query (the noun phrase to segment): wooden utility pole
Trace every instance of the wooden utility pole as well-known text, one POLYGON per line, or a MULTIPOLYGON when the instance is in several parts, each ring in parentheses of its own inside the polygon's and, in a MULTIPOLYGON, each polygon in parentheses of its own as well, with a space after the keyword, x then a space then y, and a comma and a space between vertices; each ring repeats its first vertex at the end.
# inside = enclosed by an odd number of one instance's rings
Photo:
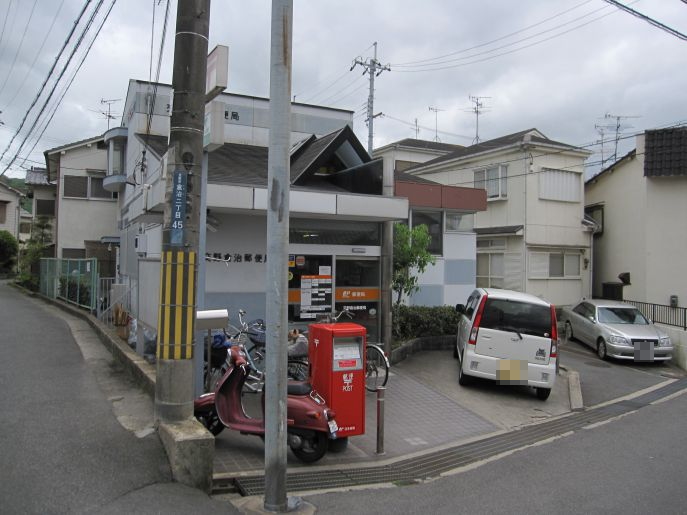
POLYGON ((203 153, 203 137, 210 6, 210 0, 178 0, 172 87, 173 91, 173 109, 171 117, 163 226, 158 323, 157 366, 155 405, 157 419, 166 422, 177 422, 193 416, 193 340, 195 320, 199 234, 200 216, 201 169, 203 153))

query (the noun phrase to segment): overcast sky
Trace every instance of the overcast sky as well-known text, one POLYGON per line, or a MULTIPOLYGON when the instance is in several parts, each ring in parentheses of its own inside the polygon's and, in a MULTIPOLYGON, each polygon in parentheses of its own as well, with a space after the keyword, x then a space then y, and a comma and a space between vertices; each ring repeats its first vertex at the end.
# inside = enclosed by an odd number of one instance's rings
MULTIPOLYGON (((478 2, 451 0, 294 0, 293 91, 297 101, 354 110, 354 130, 365 147, 367 143, 366 111, 369 84, 361 66, 349 71, 354 59, 371 59, 377 41, 378 61, 391 67, 376 78, 374 111, 375 147, 415 135, 416 119, 421 139, 468 145, 475 139, 475 103, 469 97, 483 97, 478 136, 483 141, 535 126, 553 140, 584 146, 597 152, 589 161, 599 161, 599 126, 615 126, 619 115, 624 135, 687 121, 687 42, 601 0, 482 0, 478 2)), ((101 134, 107 129, 105 100, 121 99, 109 105, 118 126, 129 79, 156 78, 166 0, 118 0, 39 142, 37 138, 57 104, 112 0, 106 0, 32 133, 27 135, 74 46, 70 43, 13 145, 4 151, 19 128, 85 3, 81 0, 0 0, 0 153, 5 152, 0 173, 27 139, 8 175, 23 178, 23 167, 44 166, 43 150, 101 134)), ((229 45, 229 92, 266 97, 269 91, 270 0, 211 0, 210 49, 217 44, 229 45)), ((625 4, 687 35, 687 3, 682 0, 621 0, 625 4)), ((176 2, 172 1, 158 80, 171 84, 176 2)), ((619 156, 634 147, 634 138, 621 140, 619 156)), ((615 128, 605 128, 605 139, 614 139, 615 128)), ((613 143, 605 144, 605 158, 614 152, 613 143)), ((85 20, 98 2, 92 0, 86 12, 85 20)))

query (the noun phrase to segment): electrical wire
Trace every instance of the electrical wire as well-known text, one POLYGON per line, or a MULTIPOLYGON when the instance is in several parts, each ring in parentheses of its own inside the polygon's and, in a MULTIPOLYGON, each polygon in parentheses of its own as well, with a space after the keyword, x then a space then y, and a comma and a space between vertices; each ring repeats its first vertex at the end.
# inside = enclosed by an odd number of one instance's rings
POLYGON ((406 121, 392 116, 385 113, 382 116, 398 122, 409 126, 413 128, 417 127, 423 129, 443 134, 461 138, 466 139, 472 141, 474 138, 474 136, 468 136, 449 132, 440 130, 436 130, 433 128, 421 125, 416 125, 415 123, 406 121))
MULTIPOLYGON (((65 40, 49 71, 36 96, 29 107, 20 124, 7 146, 0 156, 0 161, 2 160, 16 138, 19 134, 29 116, 31 111, 38 101, 54 71, 63 53, 82 18, 92 0, 86 0, 84 5, 65 40)), ((6 172, 1 172, 0 176, 4 174, 6 172)))
POLYGON ((489 41, 464 49, 439 56, 422 60, 399 63, 393 63, 389 66, 399 67, 419 64, 442 59, 489 45, 527 31, 532 28, 536 27, 579 8, 595 0, 587 0, 583 2, 563 11, 542 20, 526 27, 489 41))
MULTIPOLYGON (((7 45, 3 45, 2 42, 4 35, 7 22, 10 16, 10 13, 13 2, 13 0, 10 0, 4 22, 3 23, 2 31, 0 33, 0 59, 1 59, 4 52, 4 50, 7 45)), ((16 15, 17 11, 14 12, 16 19, 16 15)))
POLYGON ((43 104, 33 123, 13 157, 0 175, 4 175, 17 158, 26 142, 38 124, 40 118, 44 113, 47 106, 57 88, 57 87, 67 70, 73 58, 91 27, 96 16, 105 0, 99 0, 87 23, 68 58, 43 104))
POLYGON ((7 82, 13 71, 18 57, 21 51, 28 29, 30 23, 34 13, 37 2, 37 0, 34 0, 29 16, 23 30, 22 36, 19 44, 16 50, 9 72, 6 74, 5 79, 0 87, 0 95, 4 92, 7 82))
POLYGON ((91 48, 95 42, 110 14, 117 0, 112 0, 112 1, 95 34, 95 35, 88 46, 81 59, 69 82, 64 89, 59 99, 55 104, 51 114, 28 154, 31 155, 31 154, 42 137, 57 111, 64 97, 68 91, 90 52, 91 48))
POLYGON ((650 17, 632 9, 629 7, 615 0, 603 0, 608 3, 633 15, 654 26, 659 28, 664 31, 683 40, 687 41, 687 35, 683 34, 680 32, 662 23, 657 21, 650 17))
POLYGON ((32 62, 19 86, 12 97, 7 103, 7 105, 12 105, 20 92, 22 92, 25 84, 33 69, 51 33, 66 0, 62 0, 48 30, 46 31, 42 42, 32 62))

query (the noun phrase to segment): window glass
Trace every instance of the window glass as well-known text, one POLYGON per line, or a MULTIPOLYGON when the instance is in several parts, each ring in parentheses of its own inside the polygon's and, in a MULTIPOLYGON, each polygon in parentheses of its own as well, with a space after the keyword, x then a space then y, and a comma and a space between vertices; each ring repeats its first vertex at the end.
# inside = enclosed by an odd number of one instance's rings
POLYGON ((3 202, 0 202, 0 223, 6 223, 6 221, 7 203, 3 202))
POLYGON ((91 186, 91 190, 90 194, 91 198, 108 199, 113 199, 113 193, 104 189, 103 184, 103 178, 91 177, 90 180, 91 186))
POLYGON ((84 176, 74 176, 66 175, 64 178, 64 197, 83 198, 88 198, 88 177, 84 176))
POLYGON ((563 254, 558 254, 550 253, 549 256, 549 277, 564 277, 564 267, 563 254))
POLYGON ((55 200, 48 200, 36 199, 36 216, 54 216, 55 212, 55 200))
POLYGON ((446 231, 472 231, 474 224, 474 214, 470 213, 446 213, 446 231))
POLYGON ((565 270, 565 276, 580 276, 580 256, 576 254, 565 254, 565 260, 564 264, 565 270))
POLYGON ((497 299, 489 297, 486 302, 480 326, 485 328, 508 331, 543 337, 551 337, 551 311, 549 306, 514 301, 506 299, 497 299))
POLYGON ((486 189, 485 186, 485 170, 478 170, 474 172, 474 188, 477 189, 486 189))
POLYGON ((412 213, 412 223, 414 227, 421 225, 426 225, 431 239, 428 250, 431 254, 438 255, 442 255, 442 241, 443 237, 442 230, 442 212, 436 211, 414 211, 412 213))
POLYGON ((646 325, 650 322, 635 308, 613 307, 600 307, 598 316, 601 323, 616 324, 629 324, 646 325))
POLYGON ((487 169, 487 194, 488 198, 492 198, 499 197, 499 171, 498 167, 487 169))
POLYGON ((350 222, 326 220, 291 219, 289 230, 289 242, 293 244, 318 244, 341 245, 354 245, 377 246, 381 245, 380 230, 379 224, 371 222, 350 222))

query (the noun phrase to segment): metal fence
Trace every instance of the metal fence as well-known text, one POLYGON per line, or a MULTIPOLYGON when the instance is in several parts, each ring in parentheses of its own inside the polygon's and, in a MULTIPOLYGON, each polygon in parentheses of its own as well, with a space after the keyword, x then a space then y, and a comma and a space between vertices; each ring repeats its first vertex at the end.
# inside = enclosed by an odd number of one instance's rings
POLYGON ((99 283, 97 313, 97 318, 109 326, 119 325, 121 321, 116 320, 118 313, 122 310, 129 312, 131 308, 131 289, 127 286, 116 282, 116 278, 109 277, 107 278, 100 278, 99 283))
POLYGON ((94 313, 97 305, 98 281, 98 267, 96 258, 82 259, 41 258, 40 263, 41 268, 40 279, 40 292, 47 297, 54 299, 61 299, 65 301, 88 309, 94 313))
POLYGON ((668 305, 663 305, 643 302, 630 300, 624 300, 639 309, 645 317, 649 318, 654 322, 677 327, 687 330, 687 308, 683 307, 672 307, 668 305))

